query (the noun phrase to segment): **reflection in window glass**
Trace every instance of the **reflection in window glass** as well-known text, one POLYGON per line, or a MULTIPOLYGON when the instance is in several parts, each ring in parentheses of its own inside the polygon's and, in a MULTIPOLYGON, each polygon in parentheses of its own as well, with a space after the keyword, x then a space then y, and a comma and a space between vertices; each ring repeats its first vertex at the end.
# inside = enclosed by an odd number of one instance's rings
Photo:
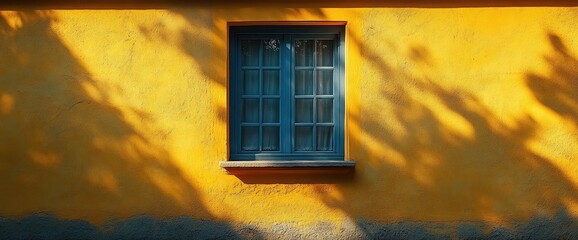
POLYGON ((331 40, 317 40, 316 43, 316 58, 317 60, 316 65, 319 66, 332 66, 334 58, 333 57, 333 41, 331 40))
POLYGON ((295 151, 313 151, 313 141, 312 132, 313 128, 311 127, 295 127, 295 148, 294 146, 295 151))
POLYGON ((244 151, 258 151, 259 149, 259 127, 242 127, 242 131, 241 148, 244 151))
POLYGON ((298 95, 312 95, 313 93, 313 70, 296 70, 295 77, 295 94, 298 95))
POLYGON ((263 99, 263 122, 266 123, 278 123, 279 121, 279 99, 275 98, 266 98, 268 99, 263 99))
POLYGON ((313 122, 313 99, 296 99, 295 102, 295 122, 300 123, 309 123, 313 122))
POLYGON ((294 44, 295 50, 295 66, 313 66, 314 41, 312 40, 295 40, 294 44))
POLYGON ((317 94, 320 95, 332 95, 333 93, 333 70, 329 69, 330 70, 323 69, 321 70, 316 70, 317 74, 316 78, 317 82, 317 94))
POLYGON ((279 93, 279 70, 264 70, 263 73, 263 95, 278 95, 279 93))
POLYGON ((242 117, 243 115, 242 121, 246 123, 258 123, 259 121, 258 116, 259 118, 259 99, 253 98, 247 98, 242 100, 242 107, 241 105, 242 111, 242 117))
POLYGON ((279 127, 263 127, 263 151, 278 151, 279 149, 279 127))
POLYGON ((333 127, 328 127, 318 126, 317 129, 317 151, 332 151, 333 149, 333 127))
POLYGON ((263 66, 279 66, 280 40, 278 39, 272 39, 268 40, 263 40, 263 66))
POLYGON ((248 95, 254 95, 259 94, 259 71, 257 70, 244 70, 243 73, 243 79, 242 77, 243 85, 243 94, 248 95))
POLYGON ((257 40, 242 40, 241 43, 241 58, 242 60, 241 65, 244 66, 255 66, 259 65, 259 41, 257 40))

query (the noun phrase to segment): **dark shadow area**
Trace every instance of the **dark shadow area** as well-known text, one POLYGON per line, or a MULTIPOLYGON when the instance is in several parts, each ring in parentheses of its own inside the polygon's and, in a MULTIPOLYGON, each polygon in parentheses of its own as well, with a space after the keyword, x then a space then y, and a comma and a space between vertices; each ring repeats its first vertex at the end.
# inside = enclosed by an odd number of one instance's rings
MULTIPOLYGON (((23 11, 15 13, 19 23, 16 28, 4 17, 0 15, 0 76, 0 173, 2 177, 0 205, 0 211, 8 217, 23 216, 41 211, 70 219, 90 219, 98 221, 124 218, 140 214, 171 216, 186 214, 199 219, 214 219, 200 199, 200 193, 175 163, 173 158, 165 149, 150 141, 140 129, 126 120, 127 111, 140 117, 142 125, 154 125, 154 120, 149 114, 138 109, 119 109, 109 99, 110 88, 99 83, 51 29, 49 24, 59 20, 49 11, 23 11)), ((78 228, 91 233, 94 229, 81 222, 68 222, 56 223, 56 228, 78 228)), ((14 224, 18 228, 22 225, 34 225, 35 221, 33 217, 14 224)), ((46 221, 49 227, 53 219, 40 217, 41 225, 46 221)), ((228 228, 224 223, 218 226, 222 229, 228 228)), ((72 238, 84 238, 82 234, 72 238)), ((185 225, 194 223, 184 221, 185 225)))
POLYGON ((337 225, 330 223, 321 223, 305 228, 290 224, 278 224, 265 229, 258 225, 246 224, 238 226, 236 230, 229 228, 231 223, 197 219, 189 217, 152 218, 147 216, 138 216, 122 220, 108 222, 101 228, 81 220, 62 220, 50 215, 40 214, 32 215, 22 219, 12 219, 0 218, 0 239, 279 239, 409 239, 574 239, 578 238, 578 223, 566 211, 562 210, 551 218, 539 217, 533 218, 528 221, 520 221, 511 226, 491 225, 487 223, 466 221, 454 222, 403 221, 386 224, 368 220, 361 219, 354 225, 348 223, 337 225))
POLYGON ((512 226, 491 225, 483 222, 470 222, 466 221, 458 222, 416 222, 406 221, 388 224, 381 224, 374 222, 363 220, 359 221, 359 226, 365 239, 574 239, 578 237, 578 222, 564 210, 562 210, 551 218, 539 217, 534 218, 529 221, 521 221, 516 223, 512 226))
POLYGON ((333 174, 329 173, 285 173, 277 171, 272 171, 264 173, 244 174, 240 174, 234 175, 245 184, 344 184, 353 183, 355 176, 354 172, 338 173, 333 174))
POLYGON ((569 122, 578 128, 578 61, 574 53, 568 48, 559 35, 549 32, 547 36, 553 52, 544 57, 544 61, 550 66, 550 72, 548 76, 544 76, 534 73, 528 73, 526 81, 536 99, 549 109, 569 122))
POLYGON ((196 219, 187 216, 166 218, 152 218, 148 216, 141 216, 125 220, 110 222, 105 225, 104 233, 107 239, 262 239, 259 232, 254 230, 238 230, 231 227, 231 223, 196 219))
POLYGON ((100 232, 98 228, 85 221, 75 220, 61 220, 49 215, 32 215, 25 218, 16 220, 14 219, 0 218, 0 239, 103 239, 105 235, 100 232))
POLYGON ((0 239, 264 239, 256 229, 246 227, 238 230, 232 229, 229 223, 206 220, 202 220, 189 217, 154 218, 147 216, 141 216, 133 217, 128 219, 108 222, 101 228, 84 221, 78 220, 61 220, 50 215, 36 214, 17 220, 0 218, 0 239))

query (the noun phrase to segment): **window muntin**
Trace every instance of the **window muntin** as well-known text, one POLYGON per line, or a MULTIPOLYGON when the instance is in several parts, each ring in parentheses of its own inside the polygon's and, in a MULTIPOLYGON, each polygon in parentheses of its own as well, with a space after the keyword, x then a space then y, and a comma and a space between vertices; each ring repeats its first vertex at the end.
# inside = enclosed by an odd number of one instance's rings
POLYGON ((343 51, 343 26, 322 27, 318 26, 290 26, 286 27, 274 26, 269 27, 231 27, 230 44, 230 84, 231 160, 255 160, 259 159, 276 160, 302 160, 343 159, 343 65, 342 61, 343 51))

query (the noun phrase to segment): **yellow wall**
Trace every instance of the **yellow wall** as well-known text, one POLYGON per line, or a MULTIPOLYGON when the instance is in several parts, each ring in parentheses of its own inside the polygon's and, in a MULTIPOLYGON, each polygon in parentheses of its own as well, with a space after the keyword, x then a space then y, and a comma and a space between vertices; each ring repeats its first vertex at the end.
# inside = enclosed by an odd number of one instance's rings
POLYGON ((480 221, 506 225, 540 216, 550 218, 561 211, 578 217, 578 27, 578 8, 564 7, 398 8, 233 8, 180 6, 175 8, 23 9, 0 11, 0 205, 0 216, 17 218, 42 211, 64 219, 82 219, 96 224, 137 215, 166 216, 189 216, 235 223, 252 222, 267 227, 283 221, 305 226, 321 222, 337 223, 360 218, 380 222, 417 221, 480 221), (219 167, 219 161, 227 159, 227 21, 308 21, 312 20, 347 21, 346 32, 346 158, 357 162, 354 178, 305 180, 288 183, 281 179, 260 183, 245 183, 219 167))

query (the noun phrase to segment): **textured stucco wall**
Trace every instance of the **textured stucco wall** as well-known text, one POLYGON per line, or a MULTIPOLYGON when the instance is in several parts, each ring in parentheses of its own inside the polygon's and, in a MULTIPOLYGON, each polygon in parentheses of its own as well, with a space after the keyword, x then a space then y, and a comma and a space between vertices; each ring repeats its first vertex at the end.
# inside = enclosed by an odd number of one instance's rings
POLYGON ((140 237, 138 230, 165 238, 199 236, 206 237, 273 238, 277 236, 312 238, 347 237, 428 238, 576 236, 578 208, 578 38, 578 7, 487 6, 474 8, 418 8, 398 7, 368 8, 195 7, 186 5, 175 7, 105 7, 91 8, 56 6, 10 8, 0 11, 0 176, 0 235, 18 238, 36 237, 65 238, 68 234, 98 238, 140 237), (346 158, 357 162, 353 177, 275 176, 241 179, 225 173, 217 163, 227 158, 227 21, 346 21, 346 158))

